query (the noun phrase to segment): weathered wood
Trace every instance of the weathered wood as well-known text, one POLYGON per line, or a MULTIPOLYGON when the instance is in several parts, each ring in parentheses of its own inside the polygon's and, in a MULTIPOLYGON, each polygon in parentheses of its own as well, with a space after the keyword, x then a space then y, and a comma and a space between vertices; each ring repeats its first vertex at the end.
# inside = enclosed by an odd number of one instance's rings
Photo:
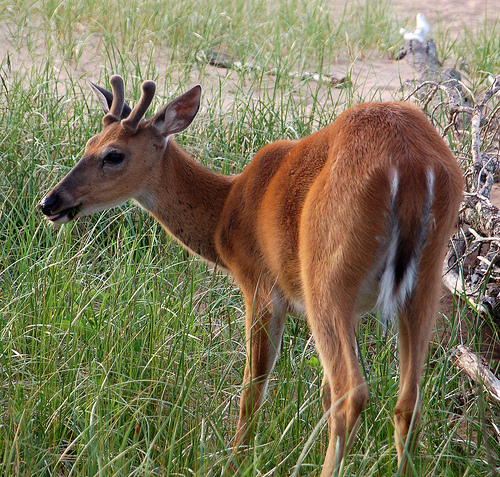
POLYGON ((462 345, 460 345, 452 350, 453 360, 455 366, 466 374, 475 382, 481 384, 484 388, 485 393, 491 402, 498 404, 500 404, 500 381, 480 358, 469 348, 462 345))
POLYGON ((494 237, 500 237, 500 219, 499 210, 489 199, 489 198, 476 193, 465 193, 462 204, 462 210, 460 218, 462 222, 468 224, 481 234, 485 236, 494 237))

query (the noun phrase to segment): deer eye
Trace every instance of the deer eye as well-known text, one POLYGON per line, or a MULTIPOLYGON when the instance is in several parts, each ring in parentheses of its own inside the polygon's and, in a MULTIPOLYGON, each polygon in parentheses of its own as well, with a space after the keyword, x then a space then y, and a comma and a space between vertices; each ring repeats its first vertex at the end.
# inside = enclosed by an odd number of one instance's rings
POLYGON ((116 165, 121 163, 124 159, 125 155, 121 153, 115 151, 111 151, 104 157, 103 162, 105 164, 112 164, 116 165))

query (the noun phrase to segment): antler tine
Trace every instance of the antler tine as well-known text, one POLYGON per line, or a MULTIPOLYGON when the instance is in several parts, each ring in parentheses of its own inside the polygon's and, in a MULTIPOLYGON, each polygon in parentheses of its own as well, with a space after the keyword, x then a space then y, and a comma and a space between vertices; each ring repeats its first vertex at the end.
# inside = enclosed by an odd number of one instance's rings
POLYGON ((113 100, 109 112, 105 116, 103 120, 105 124, 108 122, 115 122, 120 121, 121 116, 124 105, 124 82, 121 76, 117 75, 113 75, 110 79, 110 83, 112 87, 113 95, 113 100))
POLYGON ((156 84, 152 81, 145 81, 142 85, 142 92, 140 100, 130 114, 128 118, 122 120, 121 124, 127 131, 132 132, 136 131, 139 123, 145 114, 151 103, 154 97, 156 89, 156 84))

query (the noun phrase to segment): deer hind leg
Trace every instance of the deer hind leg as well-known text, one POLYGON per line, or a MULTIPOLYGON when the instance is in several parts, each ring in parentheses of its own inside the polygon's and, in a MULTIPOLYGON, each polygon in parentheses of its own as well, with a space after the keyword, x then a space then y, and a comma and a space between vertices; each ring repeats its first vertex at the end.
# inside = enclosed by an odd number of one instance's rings
POLYGON ((429 340, 435 321, 438 297, 440 289, 441 260, 437 257, 426 256, 426 260, 422 260, 419 278, 414 293, 400 313, 399 318, 400 383, 397 403, 394 410, 395 430, 395 439, 399 465, 402 469, 402 475, 409 475, 408 456, 412 455, 418 440, 420 413, 419 392, 422 370, 427 354, 429 340))
MULTIPOLYGON (((316 209, 312 209, 310 217, 304 212, 300 258, 307 319, 312 332, 324 372, 322 401, 325 412, 330 412, 329 421, 329 441, 322 471, 322 477, 331 476, 353 443, 360 421, 361 414, 368 402, 368 389, 358 362, 356 345, 355 330, 358 314, 359 296, 369 272, 369 264, 373 261, 379 242, 369 237, 362 241, 364 245, 363 253, 358 253, 357 240, 363 236, 363 231, 355 227, 340 227, 328 222, 326 229, 315 217, 324 217, 316 209)), ((333 210, 334 217, 336 209, 327 205, 323 210, 333 210)), ((315 203, 321 204, 321 199, 315 197, 315 203)))
POLYGON ((245 297, 246 315, 246 349, 247 355, 243 383, 243 388, 240 400, 240 409, 234 445, 235 449, 242 445, 247 445, 252 433, 252 419, 255 412, 262 404, 267 388, 269 377, 273 370, 280 347, 284 328, 287 309, 285 302, 278 292, 265 293, 260 291, 255 296, 245 297))
MULTIPOLYGON (((341 314, 328 317, 329 321, 320 319, 312 326, 316 344, 324 369, 323 405, 325 412, 330 411, 329 424, 329 443, 321 476, 331 476, 333 472, 353 443, 360 421, 360 416, 368 401, 368 390, 357 360, 354 330, 338 330, 333 320, 345 321, 341 314)), ((345 319, 352 322, 352 316, 345 319)), ((313 319, 317 320, 317 316, 313 319)))
POLYGON ((328 423, 330 432, 328 447, 321 476, 331 476, 352 444, 359 425, 361 413, 366 406, 368 399, 368 390, 357 359, 355 334, 354 329, 356 318, 354 306, 349 306, 349 302, 354 300, 347 298, 355 295, 347 293, 345 300, 339 300, 328 293, 324 297, 316 288, 316 293, 309 295, 306 300, 307 316, 324 370, 322 404, 325 412, 330 412, 328 423))

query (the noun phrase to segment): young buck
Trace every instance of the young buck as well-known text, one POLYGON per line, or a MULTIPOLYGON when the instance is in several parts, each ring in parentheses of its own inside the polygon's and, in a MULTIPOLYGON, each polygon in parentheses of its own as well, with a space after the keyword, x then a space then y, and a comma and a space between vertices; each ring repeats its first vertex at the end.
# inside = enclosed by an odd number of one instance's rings
POLYGON ((456 220, 462 193, 462 174, 447 146, 420 110, 406 103, 366 104, 347 109, 333 124, 301 140, 280 140, 264 147, 240 175, 223 176, 205 169, 182 150, 171 136, 187 128, 199 110, 201 89, 198 85, 162 108, 151 119, 143 119, 156 91, 152 81, 143 82, 141 99, 133 110, 124 103, 124 83, 120 76, 111 77, 112 92, 91 84, 105 113, 103 130, 87 142, 84 155, 71 172, 41 201, 40 207, 48 220, 59 224, 134 199, 160 222, 167 232, 193 253, 231 272, 241 288, 246 306, 246 339, 247 357, 234 447, 246 444, 251 434, 252 415, 261 404, 279 351, 287 312, 300 311, 306 314, 324 370, 323 407, 329 413, 329 443, 321 475, 330 477, 352 442, 369 395, 357 358, 355 332, 358 315, 377 308, 385 320, 399 319, 400 377, 399 395, 395 410, 395 437, 399 464, 405 466, 406 457, 415 445, 420 414, 418 392, 421 373, 436 312, 445 247, 456 220))

